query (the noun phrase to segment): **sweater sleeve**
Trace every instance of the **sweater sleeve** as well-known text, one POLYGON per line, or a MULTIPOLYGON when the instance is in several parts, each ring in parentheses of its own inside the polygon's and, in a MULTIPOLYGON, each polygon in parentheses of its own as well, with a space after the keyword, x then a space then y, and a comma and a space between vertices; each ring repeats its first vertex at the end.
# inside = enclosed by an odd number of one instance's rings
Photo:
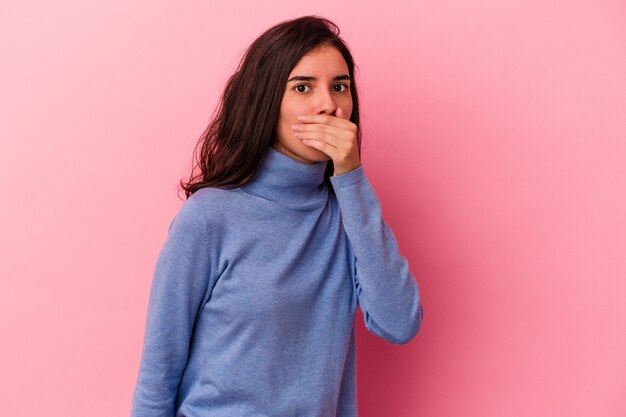
POLYGON ((357 297, 357 302, 363 313, 366 327, 371 332, 391 343, 404 344, 412 340, 420 329, 423 317, 423 309, 417 282, 410 272, 407 259, 400 254, 397 241, 392 231, 382 216, 382 210, 377 195, 366 177, 363 164, 355 169, 340 175, 330 177, 340 207, 342 222, 350 244, 354 266, 353 278, 357 297))
POLYGON ((210 265, 210 248, 206 221, 199 205, 191 197, 181 207, 169 225, 167 237, 158 257, 154 271, 149 298, 143 346, 137 380, 132 402, 131 417, 174 417, 175 401, 183 372, 186 367, 191 338, 196 316, 203 304, 209 287, 210 265))

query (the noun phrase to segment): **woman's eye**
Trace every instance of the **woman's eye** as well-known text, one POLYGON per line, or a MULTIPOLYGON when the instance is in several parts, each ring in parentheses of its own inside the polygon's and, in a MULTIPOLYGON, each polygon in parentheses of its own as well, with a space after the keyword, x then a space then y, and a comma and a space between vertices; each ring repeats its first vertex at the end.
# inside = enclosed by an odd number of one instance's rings
MULTIPOLYGON (((337 84, 333 87, 335 92, 344 92, 350 89, 349 88, 346 84, 345 84, 337 84), (343 87, 346 88, 342 90, 341 87, 343 87), (339 90, 335 87, 340 87, 339 90)), ((305 88, 310 88, 310 86, 306 84, 299 84, 294 87, 294 88, 297 92, 302 93, 306 92, 305 88)))
POLYGON ((299 84, 294 87, 298 92, 305 92, 298 88, 301 87, 308 87, 308 85, 304 84, 299 84))

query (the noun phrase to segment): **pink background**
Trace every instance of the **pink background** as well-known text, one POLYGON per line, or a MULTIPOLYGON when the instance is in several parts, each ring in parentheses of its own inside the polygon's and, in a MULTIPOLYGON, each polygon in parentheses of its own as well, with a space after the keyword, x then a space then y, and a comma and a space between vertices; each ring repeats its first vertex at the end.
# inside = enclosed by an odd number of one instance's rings
POLYGON ((287 1, 241 2, 77 1, 3 1, 0 5, 0 221, 0 332, 2 339, 0 398, 4 415, 45 416, 127 416, 139 362, 152 271, 170 220, 182 202, 176 195, 176 182, 188 172, 193 145, 207 124, 225 82, 249 43, 274 23, 312 12, 337 21, 356 58, 363 110, 364 164, 421 290, 426 315, 422 330, 408 346, 391 345, 366 331, 360 310, 357 315, 359 408, 361 417, 626 416, 626 7, 623 1, 486 1, 354 2, 320 1, 301 8, 287 1))

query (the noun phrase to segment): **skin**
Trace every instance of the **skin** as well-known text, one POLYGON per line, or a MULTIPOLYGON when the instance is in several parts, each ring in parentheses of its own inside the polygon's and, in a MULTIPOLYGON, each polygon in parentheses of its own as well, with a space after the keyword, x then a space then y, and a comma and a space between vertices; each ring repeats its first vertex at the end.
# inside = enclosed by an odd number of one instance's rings
POLYGON ((313 50, 302 58, 290 73, 288 79, 297 76, 315 76, 315 80, 300 80, 288 81, 281 103, 280 113, 276 126, 277 141, 271 145, 276 150, 302 163, 313 163, 333 159, 334 169, 333 175, 340 175, 357 168, 360 164, 357 141, 357 126, 349 120, 353 104, 350 88, 350 80, 334 80, 336 76, 349 74, 347 65, 341 54, 336 48, 324 45, 313 50))

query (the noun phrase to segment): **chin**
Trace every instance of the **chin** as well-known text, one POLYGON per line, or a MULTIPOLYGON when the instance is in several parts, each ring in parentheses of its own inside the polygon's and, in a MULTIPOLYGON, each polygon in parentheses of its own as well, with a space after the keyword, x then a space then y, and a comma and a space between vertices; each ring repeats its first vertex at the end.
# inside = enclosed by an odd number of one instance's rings
POLYGON ((293 140, 288 140, 287 146, 283 143, 279 142, 273 145, 274 148, 285 154, 291 154, 291 158, 300 159, 300 162, 311 163, 327 161, 331 160, 330 156, 329 156, 320 150, 302 143, 300 139, 294 137, 293 140))
POLYGON ((302 144, 305 149, 300 155, 304 158, 313 162, 318 162, 327 161, 331 159, 328 155, 321 151, 315 148, 302 144))

